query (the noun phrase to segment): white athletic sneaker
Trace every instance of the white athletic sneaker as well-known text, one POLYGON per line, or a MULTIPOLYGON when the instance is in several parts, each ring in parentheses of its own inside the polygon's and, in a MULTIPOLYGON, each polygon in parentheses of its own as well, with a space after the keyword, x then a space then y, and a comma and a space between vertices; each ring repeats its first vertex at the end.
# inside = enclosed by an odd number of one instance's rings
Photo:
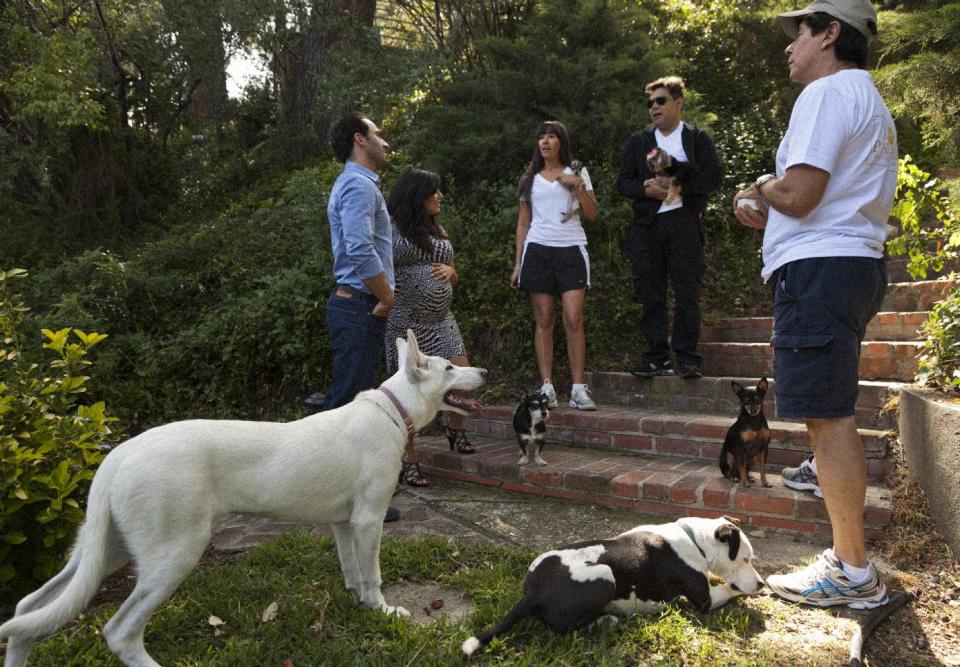
POLYGON ((819 498, 824 498, 818 482, 818 477, 812 465, 814 457, 812 455, 795 468, 787 467, 782 470, 782 480, 785 486, 802 491, 809 491, 819 498))
POLYGON ((582 385, 573 389, 571 393, 571 398, 569 402, 569 407, 586 411, 592 411, 597 409, 595 403, 589 395, 589 390, 586 385, 582 385))
POLYGON ((842 565, 831 549, 827 549, 810 565, 803 569, 789 574, 768 576, 766 582, 769 588, 778 595, 788 600, 820 607, 846 605, 854 609, 870 609, 887 604, 888 598, 884 584, 872 562, 869 566, 869 576, 865 581, 857 583, 849 579, 842 569, 842 565))
POLYGON ((558 406, 558 401, 556 392, 554 386, 551 382, 548 381, 543 383, 539 391, 546 396, 548 400, 547 408, 551 409, 556 409, 558 406))

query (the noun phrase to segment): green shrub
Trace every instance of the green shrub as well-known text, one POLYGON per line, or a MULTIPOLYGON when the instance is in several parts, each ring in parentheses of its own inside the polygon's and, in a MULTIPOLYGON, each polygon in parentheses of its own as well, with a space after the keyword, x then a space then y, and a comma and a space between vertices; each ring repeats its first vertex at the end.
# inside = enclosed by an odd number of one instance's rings
POLYGON ((31 578, 40 582, 50 577, 61 563, 68 541, 85 516, 81 508, 98 463, 103 459, 112 436, 103 402, 84 404, 90 361, 85 358, 91 348, 105 339, 107 335, 66 328, 56 331, 42 330, 47 342, 42 346, 55 354, 54 360, 42 363, 25 356, 20 342, 26 307, 19 295, 12 291, 11 281, 25 277, 26 272, 16 269, 0 272, 0 477, 4 486, 0 502, 0 591, 18 594, 31 578))
MULTIPOLYGON (((908 270, 915 279, 925 279, 929 272, 942 272, 946 266, 960 258, 960 218, 938 180, 914 164, 908 155, 899 161, 897 197, 892 214, 900 223, 900 235, 888 242, 888 251, 893 255, 908 255, 908 270)), ((921 350, 917 381, 921 384, 945 390, 960 391, 960 289, 955 288, 944 300, 934 306, 923 326, 924 340, 921 350)))
POLYGON ((960 289, 954 289, 946 298, 934 306, 923 326, 925 338, 921 352, 917 380, 919 384, 934 387, 944 391, 960 392, 960 289))
POLYGON ((941 272, 948 262, 960 259, 960 220, 950 200, 944 193, 939 180, 917 166, 908 154, 899 161, 896 201, 891 214, 900 222, 900 235, 888 242, 888 252, 893 255, 907 255, 909 259, 908 270, 915 279, 925 279, 929 272, 941 272))

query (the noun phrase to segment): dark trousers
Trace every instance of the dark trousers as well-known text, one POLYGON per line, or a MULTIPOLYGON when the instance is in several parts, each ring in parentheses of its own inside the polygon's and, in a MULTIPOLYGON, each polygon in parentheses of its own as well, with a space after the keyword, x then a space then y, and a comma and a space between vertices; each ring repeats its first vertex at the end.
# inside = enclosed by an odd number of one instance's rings
POLYGON ((631 224, 627 236, 627 250, 632 266, 635 292, 644 309, 640 327, 649 347, 643 361, 661 362, 670 358, 671 348, 679 364, 691 363, 700 366, 702 358, 696 351, 699 339, 701 323, 700 299, 704 272, 703 241, 699 217, 681 209, 657 215, 650 225, 631 224), (671 338, 668 344, 668 319, 667 296, 668 279, 674 291, 674 318, 671 338))
POLYGON ((377 301, 374 296, 355 291, 351 299, 332 293, 327 302, 327 321, 333 355, 332 383, 325 395, 323 410, 333 409, 349 403, 361 391, 376 387, 380 365, 384 357, 384 338, 387 319, 370 314, 377 301))

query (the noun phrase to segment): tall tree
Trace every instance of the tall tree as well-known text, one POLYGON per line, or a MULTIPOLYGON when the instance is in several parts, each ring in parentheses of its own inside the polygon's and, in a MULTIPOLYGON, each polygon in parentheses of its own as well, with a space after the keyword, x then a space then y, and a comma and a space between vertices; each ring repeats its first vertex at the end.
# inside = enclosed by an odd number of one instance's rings
POLYGON ((225 36, 223 28, 224 22, 220 0, 161 0, 165 13, 176 32, 177 42, 187 66, 188 86, 187 105, 186 109, 188 118, 201 123, 212 122, 218 130, 221 126, 227 101, 225 36))

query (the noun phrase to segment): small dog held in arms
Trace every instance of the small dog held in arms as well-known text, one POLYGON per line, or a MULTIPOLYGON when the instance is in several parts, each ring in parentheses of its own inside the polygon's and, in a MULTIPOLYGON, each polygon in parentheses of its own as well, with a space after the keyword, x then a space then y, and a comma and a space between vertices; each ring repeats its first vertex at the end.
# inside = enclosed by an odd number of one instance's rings
MULTIPOLYGON (((579 211, 579 200, 575 192, 571 192, 571 203, 569 208, 562 214, 561 223, 565 223, 572 219, 579 211)), ((584 166, 580 161, 575 160, 569 165, 574 175, 579 176, 584 166)))
POLYGON ((745 488, 751 485, 750 472, 754 466, 759 468, 761 485, 765 487, 771 486, 766 479, 766 462, 770 436, 770 431, 763 410, 763 399, 768 387, 768 380, 763 376, 755 387, 746 387, 733 380, 730 385, 740 400, 740 410, 736 422, 728 429, 719 458, 719 467, 724 477, 737 481, 745 488))
POLYGON ((546 421, 549 416, 548 396, 540 392, 524 396, 517 408, 513 418, 513 426, 517 436, 522 455, 518 462, 520 466, 528 465, 532 455, 536 465, 547 465, 541 454, 544 446, 546 426, 546 421))
POLYGON ((467 657, 524 618, 535 617, 557 633, 586 627, 608 616, 615 622, 617 616, 654 612, 682 594, 702 613, 717 608, 737 595, 757 593, 762 587, 763 581, 752 565, 752 546, 735 521, 726 517, 714 519, 690 517, 666 524, 638 526, 612 539, 582 542, 541 554, 530 565, 524 581, 522 598, 499 624, 466 640, 460 647, 467 657), (708 572, 722 577, 726 583, 711 586, 708 572))
POLYGON ((655 147, 647 154, 646 159, 648 167, 657 175, 658 179, 665 179, 668 183, 668 190, 667 195, 663 201, 667 204, 672 204, 682 195, 682 188, 676 179, 676 170, 681 163, 676 162, 670 154, 661 148, 655 147))
POLYGON ((66 567, 37 591, 20 600, 13 618, 0 626, 0 638, 8 638, 5 667, 23 667, 32 642, 55 631, 85 609, 103 578, 132 560, 136 566, 136 587, 101 631, 108 647, 124 664, 133 667, 157 667, 144 646, 144 630, 150 618, 196 566, 208 544, 217 518, 234 512, 255 514, 293 522, 331 523, 347 589, 367 608, 408 617, 407 609, 388 605, 382 596, 379 554, 382 524, 401 466, 401 455, 409 434, 431 422, 439 408, 466 414, 480 405, 453 392, 474 390, 485 382, 485 369, 456 366, 441 358, 422 355, 410 330, 406 340, 397 340, 401 368, 378 388, 362 392, 348 405, 289 423, 199 420, 177 422, 151 429, 118 446, 104 459, 91 484, 86 517, 66 567))

